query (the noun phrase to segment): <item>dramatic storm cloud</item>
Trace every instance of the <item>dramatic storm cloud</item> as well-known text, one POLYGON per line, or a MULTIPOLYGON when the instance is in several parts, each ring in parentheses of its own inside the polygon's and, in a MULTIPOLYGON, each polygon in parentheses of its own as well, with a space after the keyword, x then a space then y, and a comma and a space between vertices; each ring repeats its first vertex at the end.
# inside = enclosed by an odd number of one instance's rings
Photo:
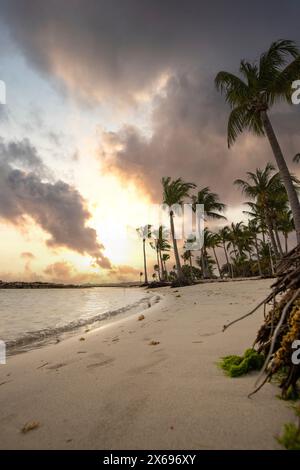
POLYGON ((30 168, 43 168, 40 158, 28 140, 24 142, 10 142, 5 144, 1 141, 0 150, 0 217, 16 224, 20 223, 26 215, 29 216, 49 234, 50 238, 46 243, 52 247, 65 247, 83 254, 85 253, 93 257, 98 265, 104 268, 110 268, 110 263, 102 253, 103 247, 97 240, 96 230, 86 226, 90 214, 85 205, 85 201, 76 189, 62 181, 48 182, 42 180, 38 173, 32 171, 28 172, 14 167, 9 163, 19 162, 23 157, 23 163, 30 168))
MULTIPOLYGON (((209 186, 218 192, 226 202, 237 203, 241 197, 240 193, 232 184, 235 179, 245 175, 245 172, 262 166, 268 161, 274 161, 267 139, 255 137, 247 133, 240 137, 233 148, 228 150, 226 140, 226 127, 229 111, 213 87, 208 85, 205 78, 201 77, 200 72, 170 78, 163 97, 157 97, 152 117, 153 134, 146 138, 137 127, 125 126, 118 132, 104 132, 102 136, 102 144, 98 154, 103 163, 103 170, 118 173, 125 183, 132 180, 151 194, 156 203, 161 200, 161 190, 160 181, 162 176, 182 177, 201 186, 209 186)), ((297 107, 292 107, 288 112, 273 113, 275 128, 279 130, 279 137, 286 152, 287 159, 291 164, 291 158, 300 148, 300 141, 297 122, 299 118, 297 107)))
POLYGON ((165 73, 185 70, 191 67, 200 66, 205 70, 215 71, 217 67, 230 66, 245 54, 256 53, 278 37, 298 38, 298 0, 289 0, 282 9, 282 1, 276 0, 263 2, 256 0, 249 3, 232 0, 225 2, 221 0, 212 2, 193 0, 187 2, 170 0, 98 0, 62 2, 58 0, 43 2, 36 0, 1 0, 1 16, 15 42, 30 63, 46 74, 50 74, 80 97, 92 102, 108 95, 112 98, 117 96, 125 101, 148 89, 165 73))
MULTIPOLYGON (((240 196, 232 186, 232 181, 248 170, 263 165, 273 157, 264 139, 258 140, 248 135, 241 137, 232 150, 228 151, 226 144, 226 126, 228 110, 214 88, 214 77, 221 68, 237 73, 240 58, 253 60, 275 40, 283 36, 300 41, 297 17, 298 1, 289 1, 283 10, 281 1, 254 1, 248 4, 233 0, 228 2, 218 1, 212 3, 197 1, 182 2, 150 0, 136 0, 88 1, 74 0, 63 5, 59 0, 41 3, 36 0, 3 0, 3 17, 12 37, 29 62, 46 76, 54 78, 76 97, 95 104, 105 98, 129 101, 150 90, 153 107, 151 137, 144 135, 139 128, 126 125, 118 131, 103 133, 100 152, 104 170, 113 172, 135 181, 154 198, 160 199, 159 180, 164 175, 181 176, 219 191, 226 202, 236 203, 240 196), (163 77, 170 77, 165 88, 153 88, 153 84, 163 77)), ((272 116, 288 161, 300 148, 297 120, 299 110, 288 111, 284 109, 272 116), (292 130, 293 134, 288 140, 287 133, 292 130)))

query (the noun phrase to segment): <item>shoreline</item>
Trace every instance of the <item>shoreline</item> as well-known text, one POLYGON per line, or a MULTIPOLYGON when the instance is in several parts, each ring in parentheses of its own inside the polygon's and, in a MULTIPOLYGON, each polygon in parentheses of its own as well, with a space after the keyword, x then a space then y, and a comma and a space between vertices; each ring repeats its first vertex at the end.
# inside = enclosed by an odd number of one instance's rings
POLYGON ((67 284, 63 283, 43 282, 38 281, 34 282, 20 281, 4 281, 0 280, 0 289, 81 289, 85 288, 106 287, 138 287, 142 287, 142 284, 137 282, 110 283, 90 284, 67 284))
POLYGON ((7 355, 10 356, 27 352, 31 350, 43 348, 44 346, 61 342, 73 336, 89 332, 95 329, 100 329, 108 324, 112 324, 119 319, 124 319, 143 312, 150 308, 157 303, 161 301, 163 295, 158 295, 153 292, 148 292, 148 297, 144 297, 135 302, 113 310, 109 310, 96 315, 90 318, 74 321, 60 327, 50 329, 48 328, 30 332, 26 335, 6 342, 7 355))
POLYGON ((240 354, 252 344, 263 317, 262 310, 222 333, 223 325, 251 309, 268 290, 272 280, 242 282, 237 290, 234 283, 210 283, 174 289, 165 288, 157 289, 164 296, 160 302, 143 312, 145 318, 139 322, 137 313, 81 335, 77 334, 59 343, 8 357, 7 365, 0 365, 0 401, 6 405, 0 408, 0 448, 5 449, 228 449, 280 449, 274 436, 281 432, 284 423, 294 420, 294 415, 288 404, 276 398, 279 389, 273 384, 268 384, 250 400, 246 395, 253 390, 256 373, 235 379, 227 378, 217 365, 221 357, 230 354, 240 354), (38 423, 38 428, 23 435, 20 431, 25 424, 33 421, 38 423))

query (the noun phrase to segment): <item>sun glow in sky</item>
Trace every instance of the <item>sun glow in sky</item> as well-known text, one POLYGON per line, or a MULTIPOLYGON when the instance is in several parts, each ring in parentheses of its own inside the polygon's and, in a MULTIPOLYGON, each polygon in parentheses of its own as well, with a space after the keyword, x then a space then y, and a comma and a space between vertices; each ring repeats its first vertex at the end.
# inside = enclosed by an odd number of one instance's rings
MULTIPOLYGON (((0 279, 88 282, 138 280, 143 265, 141 240, 136 236, 136 228, 149 223, 149 204, 161 202, 162 194, 160 181, 162 176, 179 177, 216 192, 227 206, 227 224, 245 219, 242 194, 233 184, 234 179, 244 177, 247 171, 263 166, 273 158, 267 141, 245 133, 229 151, 226 144, 227 106, 215 90, 214 77, 221 68, 236 72, 241 58, 253 59, 279 37, 291 37, 300 43, 296 1, 286 12, 289 20, 282 22, 282 2, 272 1, 273 23, 269 23, 269 8, 254 0, 247 14, 244 5, 236 4, 234 17, 224 2, 219 2, 218 18, 215 7, 206 2, 191 1, 189 9, 183 9, 178 2, 146 2, 89 0, 89 7, 80 0, 76 9, 58 0, 45 2, 41 10, 33 0, 3 0, 0 22, 0 79, 6 83, 7 103, 0 106, 0 279), (256 24, 256 34, 253 38, 252 24, 256 24)), ((290 167, 297 174, 300 169, 290 161, 300 147, 298 106, 288 107, 280 104, 271 116, 290 167)), ((149 272, 151 277, 156 259, 154 250, 147 244, 149 272)), ((170 268, 175 263, 171 255, 170 268)))
MULTIPOLYGON (((4 58, 0 71, 7 84, 7 106, 8 118, 2 122, 3 135, 15 141, 29 138, 49 171, 51 181, 60 179, 76 188, 84 199, 90 215, 85 225, 96 229, 98 241, 103 245, 103 254, 111 261, 111 270, 106 270, 94 264, 91 256, 85 253, 77 253, 63 246, 47 247, 48 234, 30 217, 9 223, 2 219, 0 223, 1 237, 0 254, 2 262, 1 277, 7 279, 40 280, 61 280, 90 281, 139 279, 139 273, 141 269, 140 242, 134 230, 137 226, 147 222, 143 216, 150 201, 149 196, 134 185, 112 174, 101 172, 101 159, 98 152, 101 147, 101 133, 108 130, 113 132, 122 126, 124 122, 139 126, 147 132, 150 95, 140 98, 141 105, 119 109, 106 103, 93 109, 83 108, 71 95, 62 96, 39 75, 30 70, 16 51, 16 58, 4 58), (23 76, 27 86, 24 94, 24 83, 16 77, 23 76), (32 253, 26 257, 25 253, 32 253)), ((150 263, 154 263, 154 253, 149 249, 150 263)), ((164 81, 160 80, 159 88, 163 86, 164 81)), ((22 170, 22 164, 14 166, 22 170)), ((105 149, 109 151, 106 142, 105 149)))

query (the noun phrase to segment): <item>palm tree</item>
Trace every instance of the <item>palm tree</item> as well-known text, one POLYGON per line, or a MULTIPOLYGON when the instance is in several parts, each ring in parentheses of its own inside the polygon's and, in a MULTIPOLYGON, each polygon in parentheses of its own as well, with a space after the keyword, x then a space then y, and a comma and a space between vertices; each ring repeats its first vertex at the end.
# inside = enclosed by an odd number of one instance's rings
POLYGON ((284 237, 285 243, 285 253, 289 252, 288 251, 288 237, 289 233, 293 232, 294 228, 294 222, 293 220, 291 211, 290 210, 288 211, 283 211, 283 212, 279 214, 278 221, 278 230, 281 231, 284 237))
MULTIPOLYGON (((209 187, 205 187, 199 190, 196 195, 192 195, 192 207, 195 213, 196 212, 197 204, 203 205, 204 215, 204 220, 211 219, 222 219, 226 220, 226 217, 221 214, 225 209, 227 207, 220 200, 218 194, 211 192, 209 187)), ((203 242, 203 246, 201 249, 200 257, 202 265, 203 277, 207 277, 208 273, 207 268, 207 256, 205 248, 206 248, 206 238, 209 239, 208 230, 206 234, 205 229, 204 232, 203 242)))
POLYGON ((159 264, 155 264, 153 267, 155 274, 155 278, 157 277, 157 273, 158 275, 159 281, 161 281, 160 268, 159 264))
POLYGON ((169 234, 169 230, 165 227, 161 225, 158 230, 158 237, 156 241, 156 246, 159 256, 160 265, 161 265, 162 278, 165 279, 166 276, 165 271, 163 268, 163 264, 162 255, 163 252, 170 251, 171 247, 169 243, 168 242, 169 234))
POLYGON ((241 241, 243 228, 243 222, 240 222, 236 223, 231 223, 230 228, 228 247, 232 246, 234 255, 235 255, 235 260, 237 260, 239 255, 242 256, 243 253, 240 241, 241 241))
POLYGON ((218 90, 225 94, 226 100, 231 107, 231 111, 228 122, 228 147, 234 143, 238 135, 247 129, 258 135, 266 135, 270 144, 284 185, 287 192, 294 220, 298 243, 300 243, 300 206, 297 194, 291 176, 268 115, 268 112, 274 103, 281 100, 291 103, 292 88, 291 83, 300 77, 300 58, 298 49, 293 41, 287 40, 279 40, 272 43, 268 51, 262 54, 258 63, 240 62, 240 77, 225 71, 219 72, 214 80, 218 90))
POLYGON ((147 264, 146 259, 146 240, 151 238, 151 225, 147 224, 149 225, 142 226, 137 228, 136 230, 138 234, 142 239, 143 245, 143 250, 144 270, 144 278, 145 284, 148 284, 147 264))
POLYGON ((206 243, 207 243, 207 248, 212 248, 215 260, 215 261, 217 265, 219 276, 221 278, 223 277, 221 271, 219 261, 216 252, 215 248, 220 246, 221 241, 219 236, 217 233, 209 232, 208 231, 206 243))
POLYGON ((260 205, 254 202, 250 201, 249 201, 244 204, 248 205, 250 210, 246 211, 243 211, 243 213, 250 217, 256 224, 262 236, 262 239, 263 243, 266 243, 266 235, 268 232, 262 208, 260 205))
POLYGON ((256 220, 255 219, 248 221, 248 227, 249 235, 254 241, 254 242, 256 253, 258 267, 260 278, 263 275, 262 270, 260 258, 259 249, 258 237, 259 229, 259 225, 258 225, 256 220))
POLYGON ((209 187, 205 187, 198 191, 197 195, 192 196, 193 209, 195 212, 197 204, 203 204, 204 208, 204 217, 210 219, 226 219, 220 212, 224 212, 226 205, 220 202, 218 194, 211 192, 209 187))
POLYGON ((256 169, 255 173, 251 172, 247 172, 248 180, 238 179, 233 183, 241 187, 243 193, 249 197, 256 200, 257 205, 261 208, 268 230, 269 235, 274 252, 277 258, 279 257, 279 251, 274 234, 274 224, 272 218, 272 208, 274 205, 276 198, 282 198, 285 190, 279 173, 272 174, 275 169, 269 162, 264 169, 256 169))
POLYGON ((174 210, 172 206, 178 205, 182 206, 184 199, 189 197, 189 191, 197 186, 193 183, 185 182, 180 178, 173 180, 169 177, 162 177, 163 195, 163 203, 169 207, 170 227, 174 251, 178 281, 180 282, 184 282, 184 275, 181 266, 174 226, 174 210))
POLYGON ((167 279, 168 275, 166 266, 166 262, 170 259, 170 255, 166 253, 163 253, 162 256, 162 261, 164 269, 163 270, 164 274, 164 278, 167 279))
POLYGON ((234 276, 233 274, 233 270, 232 265, 229 261, 226 245, 230 240, 230 228, 227 226, 225 226, 220 229, 218 233, 219 237, 219 239, 223 247, 224 252, 226 261, 226 264, 228 268, 228 273, 229 275, 229 270, 230 268, 230 273, 232 280, 234 276))

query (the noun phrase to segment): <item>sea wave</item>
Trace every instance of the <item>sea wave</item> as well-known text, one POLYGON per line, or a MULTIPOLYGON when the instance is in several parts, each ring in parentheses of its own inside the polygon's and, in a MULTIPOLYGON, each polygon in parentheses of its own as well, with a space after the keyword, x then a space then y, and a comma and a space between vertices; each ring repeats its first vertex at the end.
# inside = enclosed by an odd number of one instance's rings
POLYGON ((97 327, 99 323, 105 320, 108 320, 124 313, 131 313, 129 314, 137 313, 150 307, 161 300, 161 296, 157 295, 153 295, 145 297, 133 303, 117 309, 106 311, 89 318, 82 318, 54 328, 46 328, 35 331, 28 331, 23 335, 12 340, 6 342, 6 347, 9 354, 14 354, 18 352, 25 351, 33 347, 37 347, 52 339, 57 339, 57 337, 66 333, 70 333, 83 327, 92 326, 97 327))

